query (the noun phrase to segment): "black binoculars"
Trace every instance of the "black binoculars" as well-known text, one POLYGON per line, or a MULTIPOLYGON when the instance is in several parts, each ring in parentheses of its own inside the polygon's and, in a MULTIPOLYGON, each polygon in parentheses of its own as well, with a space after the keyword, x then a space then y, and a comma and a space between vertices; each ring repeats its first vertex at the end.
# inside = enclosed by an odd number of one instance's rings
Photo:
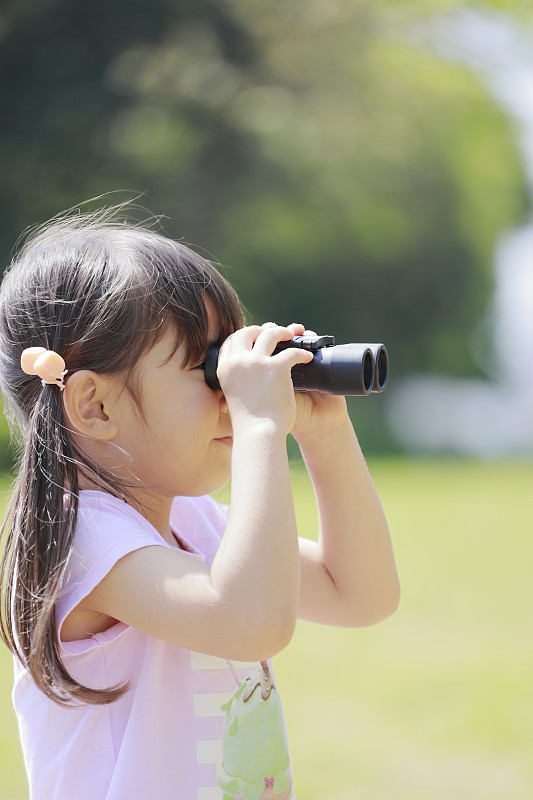
MULTIPOLYGON (((364 396, 374 392, 382 392, 385 388, 388 377, 388 355, 384 344, 353 343, 336 345, 334 336, 298 336, 286 342, 279 343, 274 351, 274 355, 289 347, 304 349, 313 353, 313 360, 306 364, 299 364, 294 367, 291 374, 295 391, 316 391, 330 394, 350 396, 364 396)), ((220 389, 217 373, 219 347, 212 347, 208 352, 204 366, 206 382, 211 389, 220 389)))

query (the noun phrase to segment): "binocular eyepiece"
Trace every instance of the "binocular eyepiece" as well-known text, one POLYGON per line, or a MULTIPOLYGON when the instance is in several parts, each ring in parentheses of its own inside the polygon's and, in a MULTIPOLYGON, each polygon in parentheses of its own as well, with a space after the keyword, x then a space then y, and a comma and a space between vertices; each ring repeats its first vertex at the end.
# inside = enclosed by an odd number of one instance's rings
MULTIPOLYGON (((289 341, 278 343, 274 355, 289 347, 294 347, 307 350, 313 353, 313 360, 306 364, 299 364, 294 367, 291 374, 295 391, 317 391, 330 394, 350 396, 363 396, 384 390, 388 379, 388 355, 384 344, 353 343, 336 345, 334 336, 298 336, 289 341)), ((219 347, 212 347, 208 352, 204 366, 206 382, 211 389, 220 389, 217 372, 219 347)))

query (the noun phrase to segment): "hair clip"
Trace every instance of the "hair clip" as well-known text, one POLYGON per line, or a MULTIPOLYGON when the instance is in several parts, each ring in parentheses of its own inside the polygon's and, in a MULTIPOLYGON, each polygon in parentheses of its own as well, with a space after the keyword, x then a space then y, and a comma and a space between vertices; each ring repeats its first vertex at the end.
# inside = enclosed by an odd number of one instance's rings
POLYGON ((59 354, 54 351, 46 349, 42 347, 31 347, 25 349, 21 356, 21 367, 24 372, 29 375, 36 375, 41 378, 43 385, 57 385, 62 392, 65 386, 64 382, 64 378, 68 371, 65 367, 65 361, 59 354))

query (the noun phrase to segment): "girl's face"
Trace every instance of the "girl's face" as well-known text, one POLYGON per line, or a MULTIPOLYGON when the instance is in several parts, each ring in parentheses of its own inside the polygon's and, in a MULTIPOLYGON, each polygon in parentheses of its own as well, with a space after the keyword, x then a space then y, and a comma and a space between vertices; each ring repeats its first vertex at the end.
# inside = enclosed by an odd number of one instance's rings
MULTIPOLYGON (((180 347, 173 355, 174 337, 170 330, 155 346, 142 357, 136 369, 137 383, 140 387, 140 398, 144 419, 129 392, 123 390, 116 399, 115 416, 120 429, 113 443, 119 446, 116 468, 124 477, 133 478, 151 489, 132 492, 151 506, 156 501, 166 505, 176 495, 196 496, 212 492, 226 483, 230 478, 232 431, 227 407, 222 391, 208 388, 201 367, 181 367, 183 352, 180 347)), ((212 308, 207 303, 209 314, 209 341, 215 343, 218 337, 218 323, 212 308)))

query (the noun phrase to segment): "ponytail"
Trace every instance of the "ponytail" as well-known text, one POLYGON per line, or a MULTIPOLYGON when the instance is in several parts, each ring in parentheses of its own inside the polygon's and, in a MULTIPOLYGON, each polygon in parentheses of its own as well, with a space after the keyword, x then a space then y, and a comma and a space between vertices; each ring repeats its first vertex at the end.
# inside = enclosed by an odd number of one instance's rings
POLYGON ((25 446, 4 529, 5 545, 0 562, 0 573, 4 579, 0 633, 4 641, 28 670, 38 687, 49 697, 59 703, 69 704, 74 700, 92 703, 106 703, 114 701, 127 689, 123 686, 102 690, 95 690, 77 683, 67 672, 60 657, 55 603, 60 593, 71 550, 78 509, 79 458, 66 429, 59 390, 45 385, 28 421, 25 446))

